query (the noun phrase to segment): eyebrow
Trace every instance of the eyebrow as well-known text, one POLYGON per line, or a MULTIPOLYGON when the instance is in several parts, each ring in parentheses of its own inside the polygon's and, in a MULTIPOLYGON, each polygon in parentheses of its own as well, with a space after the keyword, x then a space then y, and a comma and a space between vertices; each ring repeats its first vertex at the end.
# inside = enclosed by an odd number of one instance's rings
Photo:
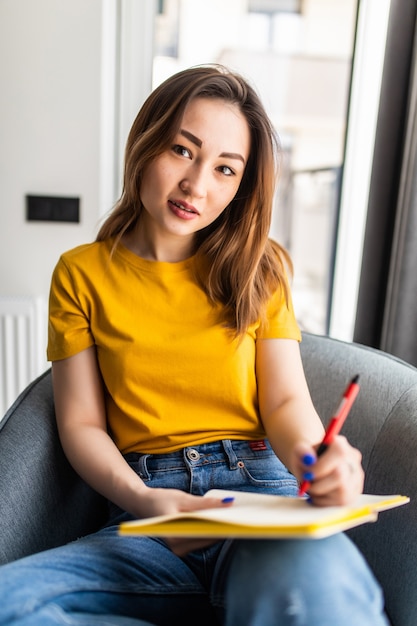
MULTIPOLYGON (((180 134, 188 139, 195 145, 200 148, 202 147, 202 141, 197 137, 188 131, 184 129, 180 129, 180 134)), ((245 165, 245 160, 243 156, 238 153, 226 152, 222 152, 219 156, 221 157, 235 159, 242 161, 245 165)))

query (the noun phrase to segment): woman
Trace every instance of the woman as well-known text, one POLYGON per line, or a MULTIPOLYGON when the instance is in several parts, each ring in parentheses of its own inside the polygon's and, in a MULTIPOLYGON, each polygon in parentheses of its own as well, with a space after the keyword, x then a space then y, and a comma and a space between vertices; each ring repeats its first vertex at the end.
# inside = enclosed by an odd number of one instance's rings
POLYGON ((290 261, 282 248, 268 239, 278 153, 273 129, 255 92, 241 77, 216 65, 185 70, 168 79, 150 95, 135 120, 127 142, 123 196, 98 233, 97 241, 63 254, 55 270, 51 287, 48 355, 52 365, 57 421, 64 452, 78 473, 110 502, 108 525, 95 534, 67 546, 19 561, 0 570, 0 624, 137 624, 178 625, 195 618, 200 625, 248 626, 385 624, 380 591, 356 549, 343 534, 321 541, 191 541, 117 536, 118 523, 127 519, 231 504, 201 497, 210 487, 294 495, 303 476, 313 480, 309 494, 315 505, 347 504, 361 492, 364 483, 360 455, 342 436, 318 459, 315 450, 324 432, 309 395, 299 354, 300 333, 294 318, 287 278, 290 261))

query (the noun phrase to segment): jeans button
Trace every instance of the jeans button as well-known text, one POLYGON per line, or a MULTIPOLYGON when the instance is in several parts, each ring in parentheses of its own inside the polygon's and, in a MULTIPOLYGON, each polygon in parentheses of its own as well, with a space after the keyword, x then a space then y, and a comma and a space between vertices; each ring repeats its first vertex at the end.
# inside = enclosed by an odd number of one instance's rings
POLYGON ((196 461, 200 459, 200 455, 198 451, 192 448, 186 451, 188 452, 186 453, 189 460, 196 461))

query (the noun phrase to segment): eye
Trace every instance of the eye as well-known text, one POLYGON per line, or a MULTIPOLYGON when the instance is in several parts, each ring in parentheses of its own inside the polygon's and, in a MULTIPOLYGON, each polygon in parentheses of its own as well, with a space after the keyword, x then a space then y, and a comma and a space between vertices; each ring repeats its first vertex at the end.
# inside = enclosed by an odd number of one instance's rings
POLYGON ((176 144, 172 146, 172 149, 174 153, 187 158, 191 158, 191 153, 188 149, 181 145, 177 144, 176 144))
POLYGON ((220 171, 226 176, 234 176, 235 174, 235 172, 228 166, 221 166, 217 169, 220 171))

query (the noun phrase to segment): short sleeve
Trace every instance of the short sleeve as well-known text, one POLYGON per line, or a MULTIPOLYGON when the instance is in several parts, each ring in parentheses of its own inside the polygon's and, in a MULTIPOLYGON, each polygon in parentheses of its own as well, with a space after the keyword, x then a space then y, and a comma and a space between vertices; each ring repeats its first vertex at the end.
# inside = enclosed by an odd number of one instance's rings
POLYGON ((82 303, 79 296, 80 288, 66 263, 65 259, 61 257, 53 272, 50 290, 49 303, 48 337, 47 358, 51 361, 60 360, 72 356, 94 344, 94 340, 90 328, 86 303, 82 303))
POLYGON ((273 295, 268 304, 267 311, 266 320, 261 323, 257 331, 256 336, 258 339, 279 338, 294 339, 301 342, 301 333, 295 316, 290 289, 288 289, 288 295, 286 296, 281 286, 273 295))

